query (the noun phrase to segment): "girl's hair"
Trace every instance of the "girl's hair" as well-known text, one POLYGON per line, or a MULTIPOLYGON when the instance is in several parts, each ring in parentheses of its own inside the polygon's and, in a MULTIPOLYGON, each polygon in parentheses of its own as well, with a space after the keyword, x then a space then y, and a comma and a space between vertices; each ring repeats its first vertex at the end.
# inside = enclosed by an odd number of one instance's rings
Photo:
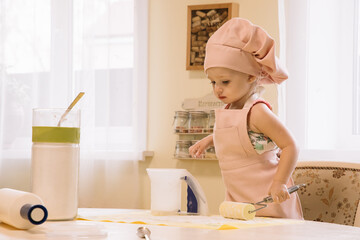
POLYGON ((248 77, 249 81, 251 78, 256 78, 252 81, 252 85, 250 91, 252 91, 251 95, 252 94, 257 92, 260 97, 264 91, 264 87, 258 84, 261 81, 262 77, 263 76, 255 76, 249 75, 249 79, 248 77))

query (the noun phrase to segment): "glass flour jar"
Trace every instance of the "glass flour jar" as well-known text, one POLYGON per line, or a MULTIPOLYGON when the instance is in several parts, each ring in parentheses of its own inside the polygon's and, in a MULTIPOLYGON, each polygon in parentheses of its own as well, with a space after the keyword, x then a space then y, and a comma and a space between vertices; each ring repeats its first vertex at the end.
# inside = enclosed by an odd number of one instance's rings
POLYGON ((80 110, 74 109, 67 114, 63 121, 59 122, 66 109, 33 109, 32 146, 31 178, 32 182, 32 192, 37 195, 43 200, 48 212, 48 220, 69 220, 73 219, 77 216, 78 204, 78 185, 79 165, 80 151, 79 147, 80 135, 80 110))

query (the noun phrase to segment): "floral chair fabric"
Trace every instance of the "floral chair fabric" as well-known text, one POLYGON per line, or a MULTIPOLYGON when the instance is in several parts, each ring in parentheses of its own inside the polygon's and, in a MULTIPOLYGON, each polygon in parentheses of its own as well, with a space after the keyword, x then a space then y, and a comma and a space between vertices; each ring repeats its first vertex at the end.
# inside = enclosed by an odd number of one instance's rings
POLYGON ((345 163, 337 162, 299 162, 293 174, 293 177, 295 184, 305 183, 306 187, 300 189, 298 193, 301 201, 304 219, 317 221, 334 223, 355 226, 359 223, 360 216, 355 215, 359 211, 358 207, 360 196, 360 164, 345 163))

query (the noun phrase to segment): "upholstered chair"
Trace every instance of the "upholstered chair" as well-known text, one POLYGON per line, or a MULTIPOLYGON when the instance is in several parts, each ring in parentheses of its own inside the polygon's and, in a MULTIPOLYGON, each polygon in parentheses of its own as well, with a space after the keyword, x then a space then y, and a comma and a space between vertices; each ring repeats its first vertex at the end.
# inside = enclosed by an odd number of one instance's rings
POLYGON ((299 161, 293 175, 295 184, 305 183, 306 187, 302 188, 298 191, 305 220, 309 220, 341 224, 355 226, 360 226, 360 209, 359 205, 360 193, 360 163, 353 163, 322 161, 299 161))

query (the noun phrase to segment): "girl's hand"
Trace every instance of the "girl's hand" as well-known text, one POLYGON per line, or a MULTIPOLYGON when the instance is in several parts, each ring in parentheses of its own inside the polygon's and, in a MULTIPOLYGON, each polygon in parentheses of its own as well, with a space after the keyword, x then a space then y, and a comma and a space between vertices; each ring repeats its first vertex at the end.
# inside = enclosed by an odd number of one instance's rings
POLYGON ((280 203, 288 199, 290 199, 290 194, 289 194, 287 189, 286 184, 284 184, 280 182, 274 181, 271 186, 270 189, 270 193, 269 193, 272 197, 274 202, 276 203, 280 203))
POLYGON ((213 144, 213 139, 212 135, 210 135, 200 140, 193 145, 189 148, 189 153, 193 158, 197 158, 201 157, 201 156, 208 147, 213 144))

